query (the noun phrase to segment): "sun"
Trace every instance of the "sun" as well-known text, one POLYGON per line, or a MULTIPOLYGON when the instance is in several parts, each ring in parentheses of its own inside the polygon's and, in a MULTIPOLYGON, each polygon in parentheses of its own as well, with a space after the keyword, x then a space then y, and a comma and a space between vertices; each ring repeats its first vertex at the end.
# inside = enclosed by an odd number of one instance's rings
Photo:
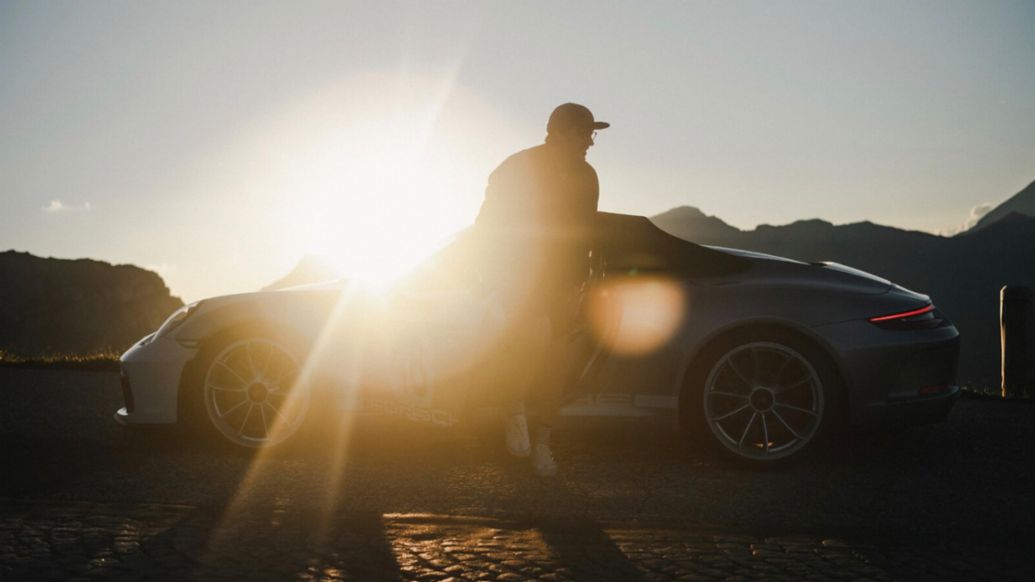
POLYGON ((379 196, 372 196, 368 199, 347 197, 336 203, 327 205, 329 215, 312 220, 316 227, 309 237, 308 249, 337 270, 345 279, 369 287, 384 287, 404 276, 425 259, 436 249, 451 221, 449 216, 431 211, 422 213, 404 208, 410 200, 421 194, 401 189, 394 191, 382 191, 379 196), (383 204, 390 199, 393 203, 383 204))
POLYGON ((333 86, 291 108, 273 130, 279 137, 272 168, 263 168, 264 174, 272 179, 262 186, 273 193, 276 219, 283 227, 285 242, 302 254, 316 255, 340 271, 345 279, 379 287, 404 275, 439 247, 441 241, 470 223, 484 188, 486 168, 491 162, 478 147, 478 137, 494 130, 483 111, 465 102, 448 106, 452 90, 450 78, 445 83, 407 86, 387 96, 383 94, 384 80, 333 86))
MULTIPOLYGON (((526 127, 508 111, 499 110, 495 103, 456 83, 458 68, 417 73, 409 70, 353 74, 305 89, 261 115, 256 115, 227 139, 204 152, 216 178, 206 178, 206 190, 226 193, 222 203, 225 240, 233 241, 235 253, 243 258, 249 249, 261 249, 269 270, 278 271, 294 266, 303 256, 314 255, 336 268, 344 279, 380 286, 406 273, 439 248, 441 242, 472 223, 482 201, 488 174, 514 148, 525 143, 526 127)), ((242 261, 241 273, 264 269, 264 262, 242 261)))
POLYGON ((361 167, 353 165, 348 175, 328 176, 323 187, 310 194, 320 211, 307 213, 299 219, 306 228, 306 250, 317 255, 333 266, 348 280, 371 286, 384 286, 408 273, 434 251, 445 236, 460 226, 460 219, 445 202, 450 194, 438 186, 433 174, 434 168, 423 165, 418 161, 390 159, 369 161, 361 167))

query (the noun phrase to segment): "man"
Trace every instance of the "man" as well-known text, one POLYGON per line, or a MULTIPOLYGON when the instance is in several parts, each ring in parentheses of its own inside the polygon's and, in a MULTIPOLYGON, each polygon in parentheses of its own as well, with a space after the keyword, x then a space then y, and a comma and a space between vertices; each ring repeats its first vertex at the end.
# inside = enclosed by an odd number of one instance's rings
POLYGON ((551 431, 558 412, 565 379, 560 339, 572 324, 572 299, 586 273, 588 249, 584 239, 597 211, 599 188, 596 172, 584 159, 598 131, 610 124, 595 120, 590 110, 580 104, 566 103, 557 107, 549 118, 545 143, 508 156, 490 175, 484 201, 476 222, 476 229, 483 237, 488 257, 483 263, 483 276, 491 292, 496 293, 511 324, 506 364, 501 364, 499 379, 514 390, 505 423, 507 450, 518 457, 530 456, 535 473, 545 476, 556 475, 557 467, 550 446, 551 431), (525 400, 535 412, 534 440, 530 442, 525 400), (536 336, 545 338, 546 364, 536 357, 536 336))

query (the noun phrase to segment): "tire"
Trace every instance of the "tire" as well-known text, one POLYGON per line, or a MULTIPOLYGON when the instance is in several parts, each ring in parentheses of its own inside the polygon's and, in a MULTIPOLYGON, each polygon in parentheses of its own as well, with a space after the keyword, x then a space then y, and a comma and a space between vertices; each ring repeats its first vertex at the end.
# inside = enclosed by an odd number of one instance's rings
POLYGON ((815 454, 843 419, 842 390, 834 365, 823 351, 793 334, 779 330, 746 330, 726 337, 707 347, 688 375, 681 401, 684 427, 693 439, 725 459, 751 468, 766 469, 781 467, 815 454))
POLYGON ((280 449, 297 440, 311 417, 311 390, 307 382, 302 382, 305 359, 297 344, 273 333, 252 331, 221 334, 205 344, 197 361, 186 399, 191 427, 212 442, 243 452, 275 448, 280 449))

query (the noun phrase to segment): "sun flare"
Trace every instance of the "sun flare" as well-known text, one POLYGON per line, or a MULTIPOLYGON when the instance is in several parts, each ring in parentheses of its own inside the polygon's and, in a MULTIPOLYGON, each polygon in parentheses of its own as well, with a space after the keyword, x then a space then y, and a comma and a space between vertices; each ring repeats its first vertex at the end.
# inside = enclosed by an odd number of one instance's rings
POLYGON ((308 205, 302 208, 296 219, 302 227, 307 251, 316 254, 338 269, 348 279, 370 284, 383 284, 404 274, 434 249, 435 243, 460 225, 448 201, 450 194, 440 161, 429 158, 412 136, 403 131, 403 119, 410 116, 385 116, 367 123, 364 132, 343 131, 338 135, 327 136, 331 142, 320 147, 329 151, 313 155, 304 169, 308 205))
POLYGON ((260 233, 278 238, 284 251, 315 256, 336 269, 344 279, 379 287, 405 274, 438 248, 442 240, 471 223, 482 197, 486 176, 501 155, 485 147, 487 135, 498 141, 512 132, 508 122, 480 99, 456 86, 452 73, 433 76, 399 78, 381 75, 347 79, 305 96, 278 111, 247 138, 252 152, 248 182, 249 197, 267 207, 278 233, 260 233))

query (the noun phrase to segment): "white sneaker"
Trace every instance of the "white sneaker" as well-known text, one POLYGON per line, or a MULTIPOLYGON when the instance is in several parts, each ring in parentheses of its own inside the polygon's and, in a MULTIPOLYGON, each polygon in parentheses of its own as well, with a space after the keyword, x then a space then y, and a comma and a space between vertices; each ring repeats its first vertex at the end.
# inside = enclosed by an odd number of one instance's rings
POLYGON ((534 472, 539 476, 544 477, 551 477, 556 476, 558 468, 549 445, 544 443, 537 443, 534 447, 532 451, 531 461, 534 472))
POLYGON ((526 416, 523 414, 511 414, 507 415, 504 422, 506 447, 509 453, 518 457, 528 457, 531 451, 530 440, 526 416))

